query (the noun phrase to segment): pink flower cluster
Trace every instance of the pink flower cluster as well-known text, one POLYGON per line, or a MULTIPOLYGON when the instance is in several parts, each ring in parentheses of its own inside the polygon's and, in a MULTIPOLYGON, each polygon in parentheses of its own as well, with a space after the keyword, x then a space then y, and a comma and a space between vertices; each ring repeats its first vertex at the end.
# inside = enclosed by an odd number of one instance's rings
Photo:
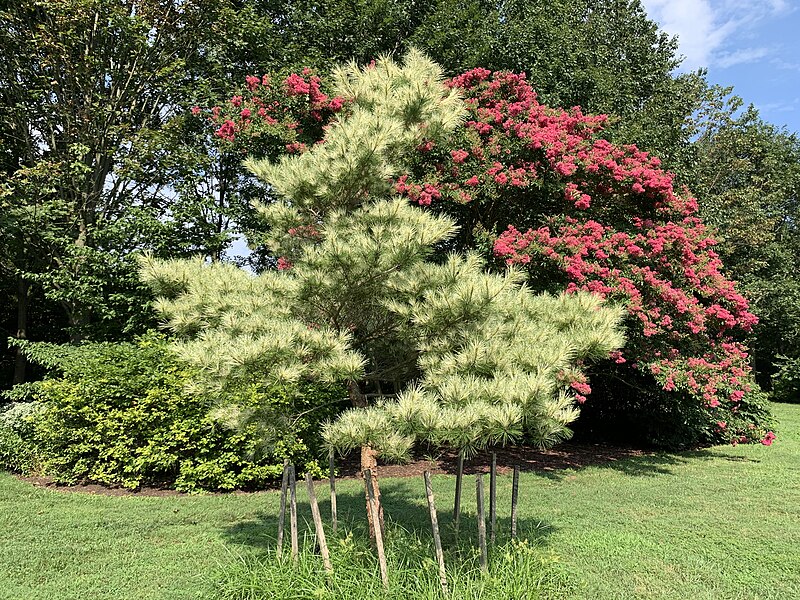
POLYGON ((284 85, 288 96, 307 96, 311 109, 311 116, 319 121, 323 120, 323 111, 328 110, 332 112, 337 112, 341 110, 344 104, 344 99, 340 97, 336 97, 332 98, 321 91, 321 79, 312 73, 308 67, 302 70, 302 75, 294 74, 289 75, 284 81, 284 85))
POLYGON ((296 227, 289 228, 287 232, 290 236, 307 239, 316 240, 321 238, 321 233, 314 225, 300 225, 296 227))
MULTIPOLYGON (((211 109, 208 119, 215 127, 214 136, 223 141, 232 143, 241 135, 245 135, 248 142, 263 134, 281 130, 294 136, 303 132, 302 122, 319 123, 320 127, 334 114, 342 110, 345 104, 343 98, 329 96, 322 91, 320 78, 305 68, 301 74, 290 74, 279 87, 273 89, 269 75, 258 76, 250 75, 246 76, 246 91, 232 96, 227 103, 228 107, 216 106, 211 109)), ((305 151, 307 144, 296 140, 284 145, 287 152, 298 153, 305 151)), ((195 106, 190 109, 193 116, 199 116, 204 112, 200 107, 195 106)))
POLYGON ((420 184, 408 183, 408 176, 405 175, 398 178, 394 186, 396 193, 405 195, 422 206, 427 206, 431 205, 432 201, 441 199, 442 194, 439 188, 432 184, 428 183, 420 184))

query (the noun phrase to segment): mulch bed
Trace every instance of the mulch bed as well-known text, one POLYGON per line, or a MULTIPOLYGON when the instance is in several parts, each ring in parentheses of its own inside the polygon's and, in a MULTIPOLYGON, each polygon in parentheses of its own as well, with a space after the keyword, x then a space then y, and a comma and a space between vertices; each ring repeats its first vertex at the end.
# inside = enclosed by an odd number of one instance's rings
MULTIPOLYGON (((534 447, 520 446, 496 449, 497 461, 497 473, 502 474, 511 473, 515 465, 519 465, 521 471, 544 472, 556 472, 568 469, 578 469, 593 465, 605 464, 629 458, 649 455, 653 453, 637 449, 594 444, 562 443, 556 449, 542 450, 534 447)), ((453 450, 428 458, 418 458, 407 464, 399 465, 381 465, 379 469, 381 477, 408 477, 421 476, 426 469, 432 474, 455 474, 457 469, 457 453, 453 450)), ((484 451, 464 461, 464 474, 488 473, 491 460, 491 451, 484 451)), ((340 467, 342 477, 358 477, 360 465, 356 451, 340 467)))
MULTIPOLYGON (((569 469, 578 469, 594 465, 603 465, 634 457, 648 456, 654 453, 639 449, 604 445, 568 442, 559 445, 556 449, 542 450, 532 447, 520 446, 496 449, 498 474, 506 474, 512 472, 514 466, 519 465, 521 470, 553 474, 569 469)), ((35 486, 60 491, 112 496, 136 496, 159 497, 188 495, 166 487, 143 487, 136 490, 88 483, 67 486, 55 483, 49 477, 32 476, 18 478, 35 486)), ((456 474, 457 454, 451 450, 431 457, 419 457, 404 465, 380 465, 379 470, 381 477, 419 477, 426 470, 433 474, 456 474)), ((491 461, 491 452, 485 451, 465 461, 464 474, 488 473, 491 461)), ((359 478, 359 452, 353 452, 348 458, 337 462, 341 478, 359 478)), ((236 491, 219 493, 245 494, 254 492, 236 491)))

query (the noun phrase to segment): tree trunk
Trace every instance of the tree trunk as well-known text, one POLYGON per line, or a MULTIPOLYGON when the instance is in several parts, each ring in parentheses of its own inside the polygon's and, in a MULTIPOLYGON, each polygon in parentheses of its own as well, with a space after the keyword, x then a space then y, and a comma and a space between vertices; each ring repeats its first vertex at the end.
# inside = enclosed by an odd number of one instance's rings
MULTIPOLYGON (((16 339, 23 340, 27 339, 28 296, 29 284, 23 277, 19 277, 17 288, 17 326, 16 339)), ((15 385, 25 383, 26 379, 26 374, 27 360, 21 349, 17 347, 16 352, 15 366, 13 382, 15 385)))
MULTIPOLYGON (((382 533, 384 530, 384 520, 378 479, 377 460, 377 451, 368 445, 361 448, 361 469, 362 477, 365 470, 370 468, 372 475, 372 487, 378 510, 378 519, 382 533)), ((353 406, 362 408, 368 405, 367 399, 361 390, 357 381, 348 381, 348 387, 349 397, 353 406)), ((370 540, 374 540, 375 536, 370 499, 365 486, 365 501, 369 525, 370 540)))
POLYGON ((69 344, 76 345, 83 341, 85 335, 82 327, 85 325, 85 319, 81 318, 79 311, 81 309, 74 303, 62 303, 70 326, 69 339, 69 344))
MULTIPOLYGON (((372 474, 371 478, 372 488, 375 499, 378 512, 378 520, 382 534, 385 531, 383 510, 381 501, 377 470, 377 452, 369 446, 363 446, 361 449, 361 467, 362 477, 365 470, 369 469, 372 474)), ((365 498, 367 514, 369 521, 369 531, 371 540, 375 540, 375 534, 372 516, 372 505, 370 501, 368 493, 365 488, 365 498)))

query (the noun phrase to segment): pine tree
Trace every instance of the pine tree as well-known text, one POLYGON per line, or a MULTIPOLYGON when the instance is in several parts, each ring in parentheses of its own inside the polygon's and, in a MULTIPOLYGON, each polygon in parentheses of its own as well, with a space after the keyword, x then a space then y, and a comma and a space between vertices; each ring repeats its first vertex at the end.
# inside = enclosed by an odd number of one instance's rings
POLYGON ((375 468, 378 457, 394 461, 406 457, 415 442, 422 440, 468 450, 523 438, 547 447, 570 435, 567 426, 578 414, 568 382, 582 381, 581 360, 605 357, 624 342, 618 324, 622 313, 589 294, 554 296, 531 294, 515 270, 493 275, 477 254, 453 255, 434 263, 434 250, 443 246, 457 231, 453 222, 396 196, 388 181, 402 171, 418 145, 435 143, 460 123, 465 111, 457 92, 444 86, 441 68, 413 50, 401 66, 386 58, 363 70, 351 65, 336 71, 337 94, 347 99, 350 107, 328 129, 323 143, 273 164, 255 161, 248 166, 283 199, 260 209, 282 269, 255 276, 228 265, 146 261, 142 272, 161 298, 156 306, 174 332, 183 336, 179 352, 201 368, 216 388, 245 383, 323 379, 347 382, 352 408, 324 430, 327 441, 342 452, 362 448, 362 468, 375 468))

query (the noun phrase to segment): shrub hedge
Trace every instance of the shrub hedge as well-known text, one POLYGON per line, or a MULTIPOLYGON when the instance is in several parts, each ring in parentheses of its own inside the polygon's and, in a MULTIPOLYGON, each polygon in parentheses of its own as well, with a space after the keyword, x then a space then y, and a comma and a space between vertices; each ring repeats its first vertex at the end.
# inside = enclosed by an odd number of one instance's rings
POLYGON ((192 372, 175 358, 165 337, 151 333, 131 343, 93 343, 70 347, 42 344, 27 344, 24 351, 33 360, 51 368, 51 376, 35 386, 33 393, 40 408, 14 420, 14 427, 0 423, 0 460, 7 469, 24 472, 37 471, 65 484, 88 481, 134 489, 144 485, 172 486, 183 491, 259 488, 280 476, 284 459, 291 459, 301 470, 322 473, 319 459, 324 453, 319 435, 322 422, 342 410, 347 393, 335 386, 305 385, 265 389, 247 388, 219 402, 191 389, 192 372), (231 414, 248 415, 244 426, 234 428, 229 424, 231 414))

